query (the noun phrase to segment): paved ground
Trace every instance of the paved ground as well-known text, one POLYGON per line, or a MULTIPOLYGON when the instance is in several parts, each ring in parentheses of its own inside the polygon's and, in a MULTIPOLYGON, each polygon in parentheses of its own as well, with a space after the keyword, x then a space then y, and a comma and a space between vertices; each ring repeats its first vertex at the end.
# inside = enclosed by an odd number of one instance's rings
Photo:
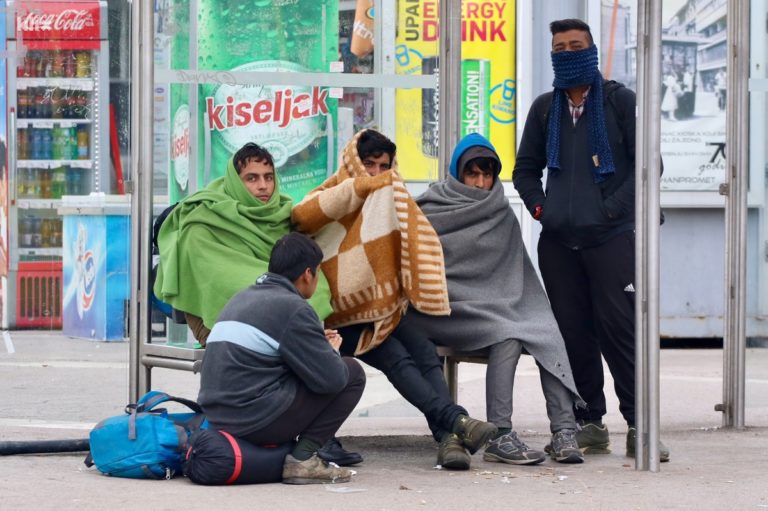
MULTIPOLYGON (((662 350, 662 437, 672 451, 672 461, 662 465, 660 474, 635 472, 633 460, 624 456, 625 427, 618 413, 616 401, 608 381, 609 414, 606 418, 615 451, 609 455, 589 457, 584 465, 561 465, 550 461, 530 468, 482 462, 481 452, 473 457, 473 470, 460 473, 434 469, 436 449, 418 412, 400 398, 382 375, 371 369, 363 400, 340 432, 345 446, 362 452, 366 458, 350 485, 290 487, 281 484, 219 488, 198 487, 183 478, 157 482, 111 479, 83 467, 81 455, 8 456, 0 459, 0 509, 204 509, 209 508, 306 509, 441 509, 535 508, 622 509, 768 509, 768 349, 749 349, 747 356, 747 429, 739 432, 719 429, 721 415, 712 409, 722 396, 722 352, 718 350, 662 350)), ((127 344, 83 341, 43 332, 11 332, 0 346, 0 440, 84 438, 95 421, 120 412, 127 398, 127 344)), ((532 447, 542 448, 549 436, 537 371, 529 357, 524 357, 517 376, 515 426, 532 447)), ((484 417, 484 366, 461 364, 459 401, 475 416, 484 417)), ((187 373, 158 369, 153 372, 154 387, 194 399, 199 377, 187 373)))

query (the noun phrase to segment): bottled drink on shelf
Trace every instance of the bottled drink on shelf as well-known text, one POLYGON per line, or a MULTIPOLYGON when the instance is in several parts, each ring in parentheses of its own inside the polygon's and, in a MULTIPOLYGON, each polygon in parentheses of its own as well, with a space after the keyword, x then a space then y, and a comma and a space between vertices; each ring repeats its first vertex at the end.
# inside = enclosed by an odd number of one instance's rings
POLYGON ((65 130, 55 123, 52 129, 52 160, 59 160, 63 159, 63 152, 61 144, 62 135, 61 134, 65 130))
POLYGON ((51 77, 64 77, 64 69, 63 56, 61 50, 54 50, 51 56, 52 60, 51 69, 51 77))
POLYGON ((52 152, 53 140, 52 133, 52 129, 46 128, 41 128, 42 134, 42 151, 41 149, 42 159, 47 160, 51 160, 53 151, 52 152))
POLYGON ((17 130, 18 146, 18 159, 23 160, 29 159, 29 130, 26 128, 21 128, 17 130))
POLYGON ((24 215, 19 221, 19 242, 20 246, 24 248, 28 248, 32 246, 33 239, 32 234, 33 225, 32 224, 32 219, 29 215, 24 215))
POLYGON ((40 228, 40 247, 50 247, 51 235, 51 228, 50 219, 44 218, 46 219, 41 219, 40 228))
POLYGON ((78 118, 83 119, 88 117, 89 101, 88 92, 80 91, 77 96, 76 101, 76 114, 74 117, 78 118))
POLYGON ((75 102, 77 101, 71 91, 68 91, 66 98, 66 104, 64 107, 63 118, 74 118, 75 116, 77 103, 75 102))
POLYGON ((18 92, 18 113, 17 111, 18 118, 28 118, 29 101, 29 97, 28 93, 26 89, 19 89, 18 92))
POLYGON ((49 77, 53 77, 53 54, 49 51, 42 52, 44 60, 44 75, 42 76, 49 77))
POLYGON ((28 246, 32 248, 37 248, 42 246, 42 235, 41 231, 42 225, 42 220, 38 217, 31 217, 30 224, 30 243, 28 246))
POLYGON ((43 159, 42 152, 42 134, 40 129, 36 128, 30 128, 31 133, 30 142, 31 147, 29 153, 29 159, 38 160, 43 159))
POLYGON ((40 198, 40 173, 38 169, 30 168, 26 169, 27 189, 27 198, 40 198))
POLYGON ((39 118, 43 116, 43 97, 42 88, 30 88, 31 92, 29 104, 28 115, 29 118, 39 118))
POLYGON ((64 51, 62 53, 64 65, 64 76, 70 78, 75 77, 76 73, 76 68, 75 53, 72 51, 64 51))
POLYGON ((89 159, 89 131, 87 125, 79 125, 77 131, 77 155, 78 159, 85 160, 89 159))
POLYGON ((66 184, 66 195, 83 195, 81 187, 81 176, 82 178, 81 170, 77 168, 71 168, 67 167, 66 176, 67 181, 66 184))
POLYGON ((24 57, 23 66, 23 77, 32 77, 36 76, 36 67, 37 69, 36 60, 36 52, 27 51, 24 57))
POLYGON ((63 238, 63 222, 61 218, 55 218, 51 220, 52 224, 52 231, 50 245, 53 247, 61 248, 63 244, 62 242, 63 238))
POLYGON ((41 169, 40 174, 40 186, 41 192, 40 194, 41 198, 52 198, 52 173, 50 169, 41 169))
POLYGON ((53 113, 52 90, 43 88, 43 98, 42 111, 40 117, 48 119, 52 117, 53 113))
POLYGON ((40 61, 40 56, 39 52, 28 52, 29 60, 29 66, 30 70, 28 76, 31 77, 39 77, 40 61))
POLYGON ((36 52, 35 67, 35 72, 34 77, 45 77, 45 61, 43 52, 36 52))
POLYGON ((51 118, 63 118, 63 112, 62 108, 64 99, 62 89, 57 87, 53 91, 51 95, 51 103, 52 109, 51 118))
POLYGON ((19 197, 23 198, 28 196, 29 190, 28 169, 20 168, 17 172, 17 192, 19 197))
POLYGON ((91 55, 89 51, 77 51, 76 54, 76 63, 75 76, 79 78, 85 78, 90 76, 91 68, 91 55))
POLYGON ((65 169, 62 165, 53 169, 53 172, 51 190, 52 198, 59 199, 65 194, 66 188, 66 178, 65 169))

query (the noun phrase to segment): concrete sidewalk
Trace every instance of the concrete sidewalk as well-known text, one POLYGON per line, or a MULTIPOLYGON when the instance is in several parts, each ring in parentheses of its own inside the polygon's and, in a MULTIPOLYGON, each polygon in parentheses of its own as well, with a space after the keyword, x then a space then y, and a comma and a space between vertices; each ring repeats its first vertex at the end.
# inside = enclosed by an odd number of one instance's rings
MULTIPOLYGON (((472 470, 465 472, 434 470, 436 447, 419 412, 403 401, 380 373, 368 369, 368 384, 361 403, 339 433, 346 447, 360 451, 365 458, 352 482, 342 486, 289 487, 281 484, 219 488, 197 487, 182 477, 169 481, 138 481, 104 477, 82 465, 83 455, 12 456, 0 458, 0 509, 199 509, 227 507, 233 509, 408 509, 555 508, 607 509, 768 509, 768 349, 747 350, 747 430, 741 431, 720 430, 721 415, 712 409, 722 396, 722 352, 718 350, 662 350, 662 421, 663 439, 672 451, 672 462, 663 464, 658 475, 634 471, 634 461, 624 456, 625 426, 619 414, 611 380, 606 381, 609 411, 606 421, 611 432, 613 454, 589 457, 583 465, 560 465, 549 460, 538 466, 522 467, 483 462, 481 451, 474 456, 472 470)), ((0 440, 83 438, 96 421, 120 413, 127 402, 128 343, 103 343, 72 339, 49 332, 11 332, 0 345, 0 440)), ((550 435, 537 370, 530 357, 523 357, 516 379, 514 425, 529 445, 541 449, 550 435)), ((475 416, 484 417, 484 366, 461 363, 459 401, 475 416)), ((200 377, 185 372, 155 369, 152 387, 195 399, 200 377)))

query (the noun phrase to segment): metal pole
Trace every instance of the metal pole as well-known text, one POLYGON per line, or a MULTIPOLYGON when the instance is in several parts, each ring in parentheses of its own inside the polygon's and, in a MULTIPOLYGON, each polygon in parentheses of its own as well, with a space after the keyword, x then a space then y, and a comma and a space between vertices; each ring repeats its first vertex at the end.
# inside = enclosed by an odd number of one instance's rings
POLYGON ((647 0, 639 2, 638 35, 638 67, 639 90, 638 101, 640 119, 637 127, 636 144, 642 156, 636 167, 636 181, 639 196, 636 200, 640 208, 636 210, 639 260, 636 278, 641 291, 636 288, 636 320, 636 414, 637 441, 636 446, 636 469, 659 472, 659 410, 659 232, 660 210, 660 162, 661 46, 662 0, 647 0))
MULTIPOLYGON (((153 2, 146 0, 141 2, 140 51, 140 108, 143 113, 139 120, 139 181, 137 186, 140 197, 140 208, 138 220, 140 230, 137 237, 134 241, 138 241, 139 279, 139 297, 138 309, 132 313, 138 313, 139 321, 138 338, 140 345, 150 341, 151 325, 150 311, 149 276, 151 252, 150 247, 152 212, 153 156, 152 152, 153 134, 154 54, 154 23, 153 2)), ((140 371, 139 390, 142 395, 151 387, 149 370, 140 371)))
POLYGON ((635 464, 636 470, 648 470, 646 451, 641 442, 647 430, 646 419, 647 402, 645 384, 648 372, 647 367, 645 345, 646 333, 647 287, 645 270, 647 266, 645 249, 647 245, 647 227, 645 215, 646 191, 646 179, 645 124, 647 120, 646 96, 647 50, 647 38, 642 35, 648 33, 647 1, 640 0, 638 4, 637 53, 636 57, 637 67, 637 86, 636 95, 637 99, 636 142, 636 185, 635 208, 636 213, 635 238, 635 286, 636 290, 635 301, 635 410, 637 439, 635 464))
POLYGON ((439 75, 438 80, 439 102, 439 123, 438 174, 441 179, 447 176, 450 156, 459 139, 459 121, 461 82, 461 0, 445 0, 440 2, 439 9, 440 36, 439 41, 439 75))
POLYGON ((137 312, 139 308, 138 294, 140 289, 139 282, 139 235, 140 223, 138 222, 140 209, 140 197, 135 187, 139 180, 139 131, 138 124, 140 117, 140 90, 138 79, 140 75, 140 38, 139 34, 140 24, 140 0, 133 0, 131 4, 131 21, 130 110, 131 114, 130 131, 130 180, 126 188, 130 195, 131 227, 130 262, 130 298, 129 321, 129 391, 128 402, 135 403, 139 396, 139 374, 141 370, 140 358, 139 323, 137 312))
POLYGON ((747 198, 749 169, 749 95, 748 88, 749 66, 749 0, 729 0, 727 8, 727 81, 726 140, 727 184, 721 191, 726 197, 726 297, 724 335, 724 387, 723 404, 715 408, 724 413, 723 426, 744 428, 745 396, 746 303, 747 198))

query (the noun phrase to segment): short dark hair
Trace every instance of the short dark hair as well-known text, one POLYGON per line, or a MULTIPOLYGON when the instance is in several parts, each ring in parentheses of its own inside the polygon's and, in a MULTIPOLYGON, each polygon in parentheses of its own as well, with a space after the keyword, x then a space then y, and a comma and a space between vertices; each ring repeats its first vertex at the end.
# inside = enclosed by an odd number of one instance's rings
POLYGON ((473 159, 467 161, 462 170, 464 172, 471 169, 474 164, 482 171, 491 172, 495 178, 500 172, 501 168, 500 161, 493 157, 484 157, 471 158, 473 159))
POLYGON ((357 146, 358 157, 363 160, 371 156, 377 158, 386 153, 390 156, 390 163, 393 163, 396 152, 396 145, 387 137, 376 130, 368 129, 359 136, 357 146))
POLYGON ((559 33, 566 32, 572 30, 579 30, 587 33, 590 45, 594 45, 594 40, 589 25, 583 21, 578 19, 565 19, 561 20, 555 20, 550 23, 550 30, 553 37, 559 33))
POLYGON ((272 248, 269 262, 268 271, 286 277, 292 282, 299 278, 308 267, 314 275, 323 258, 322 250, 314 240, 303 234, 296 232, 292 232, 279 239, 272 248))
POLYGON ((233 164, 239 175, 248 164, 249 160, 253 159, 258 162, 264 162, 274 168, 274 164, 272 156, 269 151, 255 143, 251 142, 247 143, 236 152, 233 157, 233 164))

